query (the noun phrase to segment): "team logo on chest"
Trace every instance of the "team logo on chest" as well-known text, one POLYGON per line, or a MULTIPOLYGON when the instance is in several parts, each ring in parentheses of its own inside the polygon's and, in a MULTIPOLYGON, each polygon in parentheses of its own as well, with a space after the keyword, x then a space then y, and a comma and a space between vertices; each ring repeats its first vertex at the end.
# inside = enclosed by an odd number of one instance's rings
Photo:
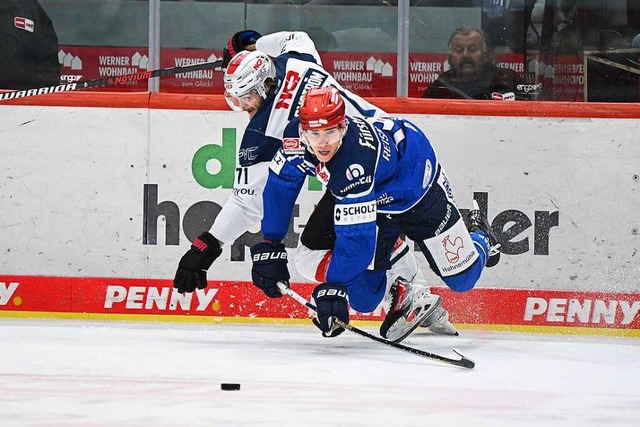
POLYGON ((350 181, 348 185, 341 190, 341 194, 347 193, 351 190, 360 185, 367 184, 371 184, 373 179, 372 175, 365 175, 365 170, 363 166, 359 164, 355 163, 351 165, 350 164, 345 173, 347 179, 350 181))
POLYGON ((354 163, 349 166, 346 171, 346 177, 349 181, 353 181, 353 180, 358 178, 363 175, 364 175, 364 168, 360 164, 354 163))

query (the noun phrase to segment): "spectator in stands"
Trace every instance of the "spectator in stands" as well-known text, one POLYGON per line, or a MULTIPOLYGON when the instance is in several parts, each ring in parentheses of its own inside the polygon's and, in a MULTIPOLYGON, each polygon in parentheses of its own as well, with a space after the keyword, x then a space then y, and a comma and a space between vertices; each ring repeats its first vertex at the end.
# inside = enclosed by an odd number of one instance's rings
POLYGON ((449 41, 449 56, 448 60, 450 69, 441 74, 424 92, 423 97, 428 98, 479 99, 516 99, 517 74, 512 70, 501 68, 495 66, 485 36, 481 30, 470 26, 464 25, 453 32, 449 41))
POLYGON ((59 84, 61 71, 58 56, 58 39, 51 20, 37 0, 3 0, 0 4, 0 89, 10 89, 19 90, 59 84))

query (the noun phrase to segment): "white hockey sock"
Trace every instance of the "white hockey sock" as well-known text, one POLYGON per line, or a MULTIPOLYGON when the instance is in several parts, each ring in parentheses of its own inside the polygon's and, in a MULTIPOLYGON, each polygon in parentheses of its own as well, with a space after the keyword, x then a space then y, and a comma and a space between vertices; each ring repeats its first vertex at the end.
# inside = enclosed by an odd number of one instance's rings
POLYGON ((397 239, 391 258, 391 268, 386 272, 387 282, 387 289, 382 304, 387 311, 390 303, 389 289, 399 275, 409 282, 416 284, 422 284, 428 289, 424 275, 421 270, 417 259, 414 252, 407 242, 399 238, 397 239))
POLYGON ((425 278, 421 270, 417 259, 414 252, 406 241, 398 239, 391 257, 391 267, 387 272, 387 281, 393 283, 396 277, 400 276, 410 282, 417 283, 426 283, 425 278))
POLYGON ((326 274, 331 258, 332 251, 326 250, 312 250, 305 246, 300 244, 296 250, 295 261, 295 265, 298 273, 311 282, 320 283, 326 281, 326 274))

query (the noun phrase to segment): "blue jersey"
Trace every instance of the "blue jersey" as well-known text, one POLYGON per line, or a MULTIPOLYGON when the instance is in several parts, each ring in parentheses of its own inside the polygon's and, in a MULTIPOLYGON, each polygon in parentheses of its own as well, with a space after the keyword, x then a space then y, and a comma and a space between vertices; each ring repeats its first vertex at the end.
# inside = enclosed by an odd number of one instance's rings
POLYGON ((336 241, 326 279, 348 285, 363 280, 365 271, 373 262, 376 244, 376 218, 378 214, 398 214, 409 210, 423 198, 433 183, 437 167, 437 157, 435 151, 424 134, 409 121, 397 119, 367 119, 350 117, 348 127, 340 148, 329 162, 321 162, 308 151, 299 154, 298 118, 292 120, 285 130, 283 147, 276 155, 271 165, 268 181, 263 194, 264 212, 262 231, 265 239, 280 240, 285 237, 295 202, 307 175, 314 176, 328 188, 336 198, 334 221, 336 241))

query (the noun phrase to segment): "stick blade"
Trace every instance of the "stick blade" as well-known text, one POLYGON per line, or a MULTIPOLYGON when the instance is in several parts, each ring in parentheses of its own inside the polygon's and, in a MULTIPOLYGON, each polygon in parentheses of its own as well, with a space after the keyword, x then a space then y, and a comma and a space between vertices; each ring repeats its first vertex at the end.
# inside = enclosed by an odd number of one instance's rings
POLYGON ((451 349, 459 356, 462 358, 455 364, 458 366, 464 367, 469 369, 473 369, 475 366, 475 362, 464 355, 458 350, 455 348, 451 349))

